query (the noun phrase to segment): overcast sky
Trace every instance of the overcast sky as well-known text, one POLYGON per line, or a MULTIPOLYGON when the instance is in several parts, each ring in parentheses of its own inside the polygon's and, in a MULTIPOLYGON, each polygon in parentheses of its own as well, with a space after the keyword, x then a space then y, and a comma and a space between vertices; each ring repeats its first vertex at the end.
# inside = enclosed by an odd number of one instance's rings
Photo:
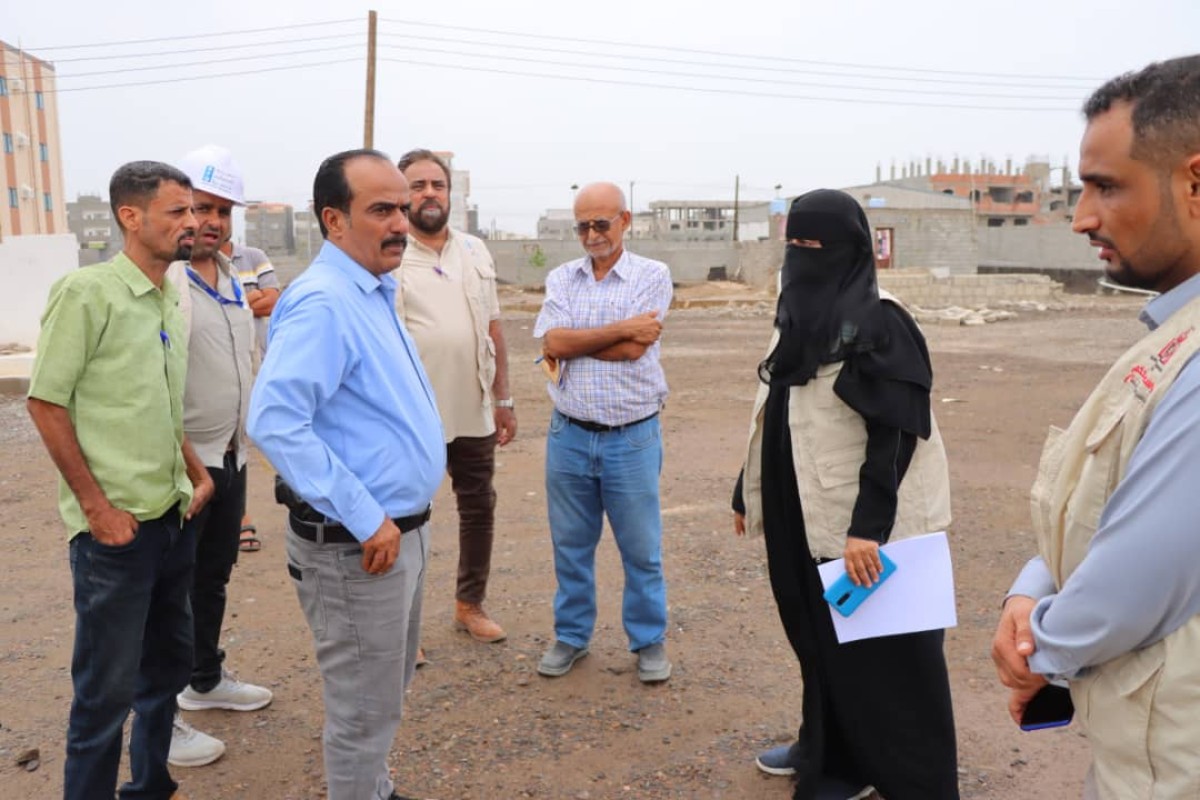
POLYGON ((1200 3, 1195 0, 1013 0, 993 4, 952 0, 836 0, 832 2, 613 0, 585 3, 458 0, 438 3, 211 0, 193 5, 157 1, 15 0, 0 8, 0 38, 56 63, 67 194, 105 192, 110 174, 123 161, 145 158, 171 161, 210 141, 230 148, 244 167, 250 197, 306 205, 315 168, 324 156, 362 143, 367 10, 374 5, 381 19, 375 145, 396 157, 412 147, 453 150, 456 168, 469 170, 481 225, 531 234, 543 209, 571 205, 571 185, 602 179, 634 186, 634 205, 641 210, 654 198, 732 199, 734 176, 740 174, 745 199, 767 199, 823 186, 839 187, 872 182, 876 164, 940 157, 1023 161, 1035 154, 1074 164, 1082 123, 1077 108, 1093 87, 1119 72, 1200 49, 1200 3), (82 88, 172 80, 216 73, 239 75, 114 88, 82 88), (119 42, 193 36, 133 45, 119 42))

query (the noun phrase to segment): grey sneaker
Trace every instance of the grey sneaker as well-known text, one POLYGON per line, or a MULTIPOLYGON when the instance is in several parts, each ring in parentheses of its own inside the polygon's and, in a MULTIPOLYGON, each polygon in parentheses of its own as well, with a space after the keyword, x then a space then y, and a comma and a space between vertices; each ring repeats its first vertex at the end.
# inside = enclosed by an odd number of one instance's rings
POLYGON ((177 704, 182 710, 195 711, 213 709, 222 709, 238 711, 251 711, 261 709, 272 702, 273 694, 269 689, 240 681, 226 671, 218 685, 208 692, 198 692, 189 685, 177 696, 177 704))
POLYGON ((220 758, 226 750, 225 744, 220 740, 195 729, 187 723, 177 714, 174 720, 168 758, 168 764, 178 767, 197 767, 209 764, 220 758))
POLYGON ((564 675, 570 671, 576 662, 588 654, 587 647, 578 648, 557 640, 553 646, 544 653, 537 668, 539 674, 549 677, 556 677, 564 675))
POLYGON ((790 759, 792 746, 787 743, 760 753, 755 760, 756 767, 766 774, 778 776, 789 776, 794 775, 796 771, 790 759))
POLYGON ((644 683, 650 683, 663 682, 669 679, 673 667, 667 657, 665 646, 661 643, 655 643, 637 651, 638 661, 638 679, 644 683))

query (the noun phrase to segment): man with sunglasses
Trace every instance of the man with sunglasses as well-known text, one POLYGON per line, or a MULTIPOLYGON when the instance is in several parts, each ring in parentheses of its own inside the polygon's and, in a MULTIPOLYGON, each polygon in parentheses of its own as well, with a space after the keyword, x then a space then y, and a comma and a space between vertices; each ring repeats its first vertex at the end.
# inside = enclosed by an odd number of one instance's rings
MULTIPOLYGON (((166 274, 180 293, 180 307, 187 332, 188 369, 184 400, 184 430, 216 486, 213 498, 196 517, 196 564, 190 595, 194 624, 194 656, 190 684, 177 696, 179 708, 190 711, 213 709, 249 711, 265 708, 274 698, 270 689, 237 680, 223 669, 224 653, 219 642, 226 610, 226 588, 237 560, 247 484, 245 423, 253 378, 252 358, 255 342, 253 313, 233 264, 218 250, 231 233, 233 206, 243 204, 243 175, 227 149, 211 145, 189 152, 178 165, 192 181, 196 234, 189 261, 174 261, 166 274)), ((176 715, 168 762, 179 767, 204 766, 222 757, 225 743, 192 727, 176 715)))
POLYGON ((565 675, 587 653, 596 615, 594 555, 607 514, 622 559, 625 581, 622 617, 631 650, 638 654, 638 678, 646 684, 668 680, 672 669, 664 647, 667 620, 666 589, 661 557, 662 528, 658 484, 663 456, 659 414, 668 390, 659 360, 662 325, 673 295, 668 265, 625 251, 622 239, 632 220, 622 191, 612 183, 595 183, 580 189, 574 204, 576 232, 587 255, 558 267, 547 276, 545 300, 535 326, 534 336, 543 340, 544 359, 551 367, 548 388, 554 407, 547 439, 546 489, 557 582, 554 610, 556 640, 541 658, 538 673, 550 677, 565 675))

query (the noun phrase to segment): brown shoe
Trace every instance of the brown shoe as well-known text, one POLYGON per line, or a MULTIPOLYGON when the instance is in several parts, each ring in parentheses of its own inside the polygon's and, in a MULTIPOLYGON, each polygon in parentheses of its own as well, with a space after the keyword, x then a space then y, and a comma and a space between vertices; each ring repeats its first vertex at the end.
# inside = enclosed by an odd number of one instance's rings
POLYGON ((415 660, 414 668, 420 668, 425 666, 429 663, 426 657, 423 647, 418 646, 418 649, 415 660))
POLYGON ((501 626, 489 617, 480 604, 456 601, 455 626, 457 630, 468 632, 475 640, 487 643, 492 643, 504 640, 507 635, 501 626))

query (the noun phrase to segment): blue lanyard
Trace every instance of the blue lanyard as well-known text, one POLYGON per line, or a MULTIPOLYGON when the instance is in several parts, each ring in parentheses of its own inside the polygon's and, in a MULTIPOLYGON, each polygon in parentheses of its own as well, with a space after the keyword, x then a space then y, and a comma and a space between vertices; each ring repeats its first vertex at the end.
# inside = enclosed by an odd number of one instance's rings
MULTIPOLYGON (((239 281, 236 277, 230 276, 234 299, 230 300, 222 295, 199 276, 189 265, 185 269, 190 280, 212 298, 222 305, 233 305, 243 307, 243 298, 239 281)), ((218 271, 218 282, 219 280, 219 269, 218 271)))

